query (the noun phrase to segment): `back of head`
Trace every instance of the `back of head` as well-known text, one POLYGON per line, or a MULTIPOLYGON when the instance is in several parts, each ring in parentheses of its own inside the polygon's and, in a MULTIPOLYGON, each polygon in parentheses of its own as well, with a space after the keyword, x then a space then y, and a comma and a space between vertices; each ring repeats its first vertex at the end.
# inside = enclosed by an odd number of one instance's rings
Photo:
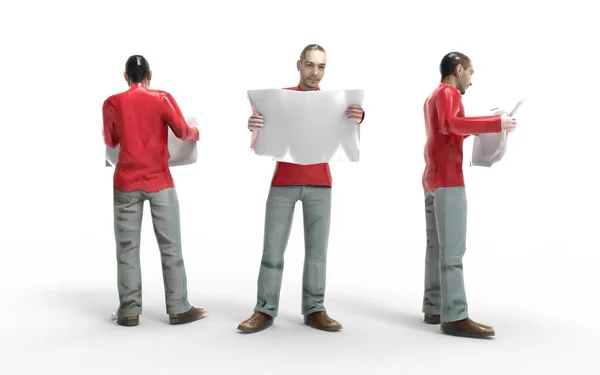
POLYGON ((149 64, 145 57, 141 55, 133 55, 128 58, 125 67, 125 71, 132 83, 137 83, 141 82, 145 79, 149 78, 150 70, 149 64))
POLYGON ((471 62, 469 58, 465 54, 458 52, 452 52, 445 55, 442 60, 440 64, 440 72, 442 80, 447 77, 454 74, 458 65, 462 65, 465 70, 470 66, 471 62))

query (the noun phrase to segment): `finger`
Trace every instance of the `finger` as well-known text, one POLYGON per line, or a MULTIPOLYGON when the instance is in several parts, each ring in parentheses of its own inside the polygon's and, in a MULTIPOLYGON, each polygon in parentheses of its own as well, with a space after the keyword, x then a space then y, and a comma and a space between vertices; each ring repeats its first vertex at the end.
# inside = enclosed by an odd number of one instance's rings
POLYGON ((363 114, 360 112, 348 112, 344 113, 348 116, 351 116, 362 117, 363 114))

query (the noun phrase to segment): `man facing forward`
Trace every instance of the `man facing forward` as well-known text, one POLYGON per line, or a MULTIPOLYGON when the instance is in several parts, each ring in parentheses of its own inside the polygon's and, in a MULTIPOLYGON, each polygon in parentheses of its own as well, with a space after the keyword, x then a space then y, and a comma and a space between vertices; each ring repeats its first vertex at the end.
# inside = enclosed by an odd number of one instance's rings
MULTIPOLYGON (((257 302, 251 317, 238 325, 238 330, 247 333, 259 332, 273 325, 274 318, 278 316, 279 297, 281 286, 284 261, 284 254, 292 225, 293 216, 296 203, 302 200, 305 240, 305 257, 303 277, 302 308, 304 323, 310 327, 326 331, 337 331, 343 328, 341 324, 328 316, 324 303, 326 276, 326 258, 330 221, 332 179, 328 163, 305 165, 277 162, 266 206, 265 228, 263 253, 258 280, 257 302)), ((326 62, 326 53, 322 46, 312 44, 304 48, 297 63, 297 68, 300 73, 299 85, 286 89, 291 90, 308 91, 319 90, 319 84, 325 74, 326 62)), ((349 106, 345 113, 347 117, 359 124, 364 120, 364 110, 358 106, 349 106)), ((263 124, 263 118, 256 112, 249 118, 248 125, 249 130, 260 130, 263 124)))
POLYGON ((465 117, 461 97, 471 85, 473 66, 469 58, 462 53, 452 52, 443 57, 440 65, 441 83, 425 101, 424 112, 427 139, 424 153, 426 165, 422 180, 425 196, 427 242, 423 310, 425 322, 431 324, 441 324, 441 331, 447 334, 471 337, 483 337, 492 336, 496 333, 492 327, 472 321, 469 316, 463 277, 463 266, 462 259, 466 249, 467 205, 462 167, 463 159, 463 139, 470 135, 515 130, 516 120, 504 115, 476 117, 465 117))

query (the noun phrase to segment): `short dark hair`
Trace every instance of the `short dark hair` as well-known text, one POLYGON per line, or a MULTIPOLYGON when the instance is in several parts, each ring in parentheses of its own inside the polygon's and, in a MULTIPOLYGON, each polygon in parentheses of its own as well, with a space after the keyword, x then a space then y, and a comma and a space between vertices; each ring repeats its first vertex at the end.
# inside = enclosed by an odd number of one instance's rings
POLYGON ((306 54, 309 51, 314 51, 312 50, 321 51, 325 53, 326 53, 324 48, 321 46, 317 44, 309 44, 303 49, 300 55, 300 62, 304 61, 306 54))
POLYGON ((131 55, 128 59, 125 65, 125 71, 131 80, 135 83, 141 82, 149 76, 150 69, 149 64, 145 57, 141 55, 131 55))
POLYGON ((441 78, 443 79, 450 75, 454 74, 455 70, 458 65, 462 65, 466 69, 470 66, 471 60, 465 54, 458 52, 452 52, 445 55, 442 60, 440 64, 440 70, 441 78))

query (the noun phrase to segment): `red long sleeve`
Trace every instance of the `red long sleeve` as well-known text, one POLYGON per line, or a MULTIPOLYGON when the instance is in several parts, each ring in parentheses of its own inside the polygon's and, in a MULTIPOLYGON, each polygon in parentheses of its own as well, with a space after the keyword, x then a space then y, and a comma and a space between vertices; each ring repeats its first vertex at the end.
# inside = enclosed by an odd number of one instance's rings
POLYGON ((462 96, 457 89, 445 83, 441 83, 427 99, 423 107, 424 112, 425 128, 427 137, 424 152, 426 166, 423 174, 422 183, 425 191, 430 192, 442 187, 449 187, 464 186, 464 178, 462 169, 463 163, 463 141, 467 136, 476 134, 501 132, 501 116, 465 117, 462 102, 462 96))
POLYGON ((192 141, 199 141, 199 129, 188 125, 177 103, 170 93, 166 92, 161 92, 161 100, 163 109, 164 119, 175 135, 179 138, 185 141, 191 140, 192 141))
POLYGON ((103 115, 103 131, 104 141, 107 146, 111 148, 114 148, 119 145, 119 138, 115 128, 115 115, 114 106, 110 98, 104 101, 102 109, 103 115))
POLYGON ((476 134, 491 133, 501 132, 501 116, 497 115, 491 116, 469 117, 459 117, 459 113, 462 112, 461 94, 458 90, 448 87, 440 91, 437 97, 436 104, 439 130, 442 134, 447 135, 451 134, 465 136, 476 134))
POLYGON ((169 93, 161 90, 152 90, 140 83, 135 83, 126 91, 111 96, 103 103, 103 132, 105 144, 112 148, 119 146, 118 162, 115 168, 114 179, 114 188, 124 192, 139 190, 150 192, 155 192, 175 186, 173 180, 169 166, 170 155, 168 147, 169 129, 180 139, 188 141, 199 141, 199 130, 187 124, 177 103, 169 93))

